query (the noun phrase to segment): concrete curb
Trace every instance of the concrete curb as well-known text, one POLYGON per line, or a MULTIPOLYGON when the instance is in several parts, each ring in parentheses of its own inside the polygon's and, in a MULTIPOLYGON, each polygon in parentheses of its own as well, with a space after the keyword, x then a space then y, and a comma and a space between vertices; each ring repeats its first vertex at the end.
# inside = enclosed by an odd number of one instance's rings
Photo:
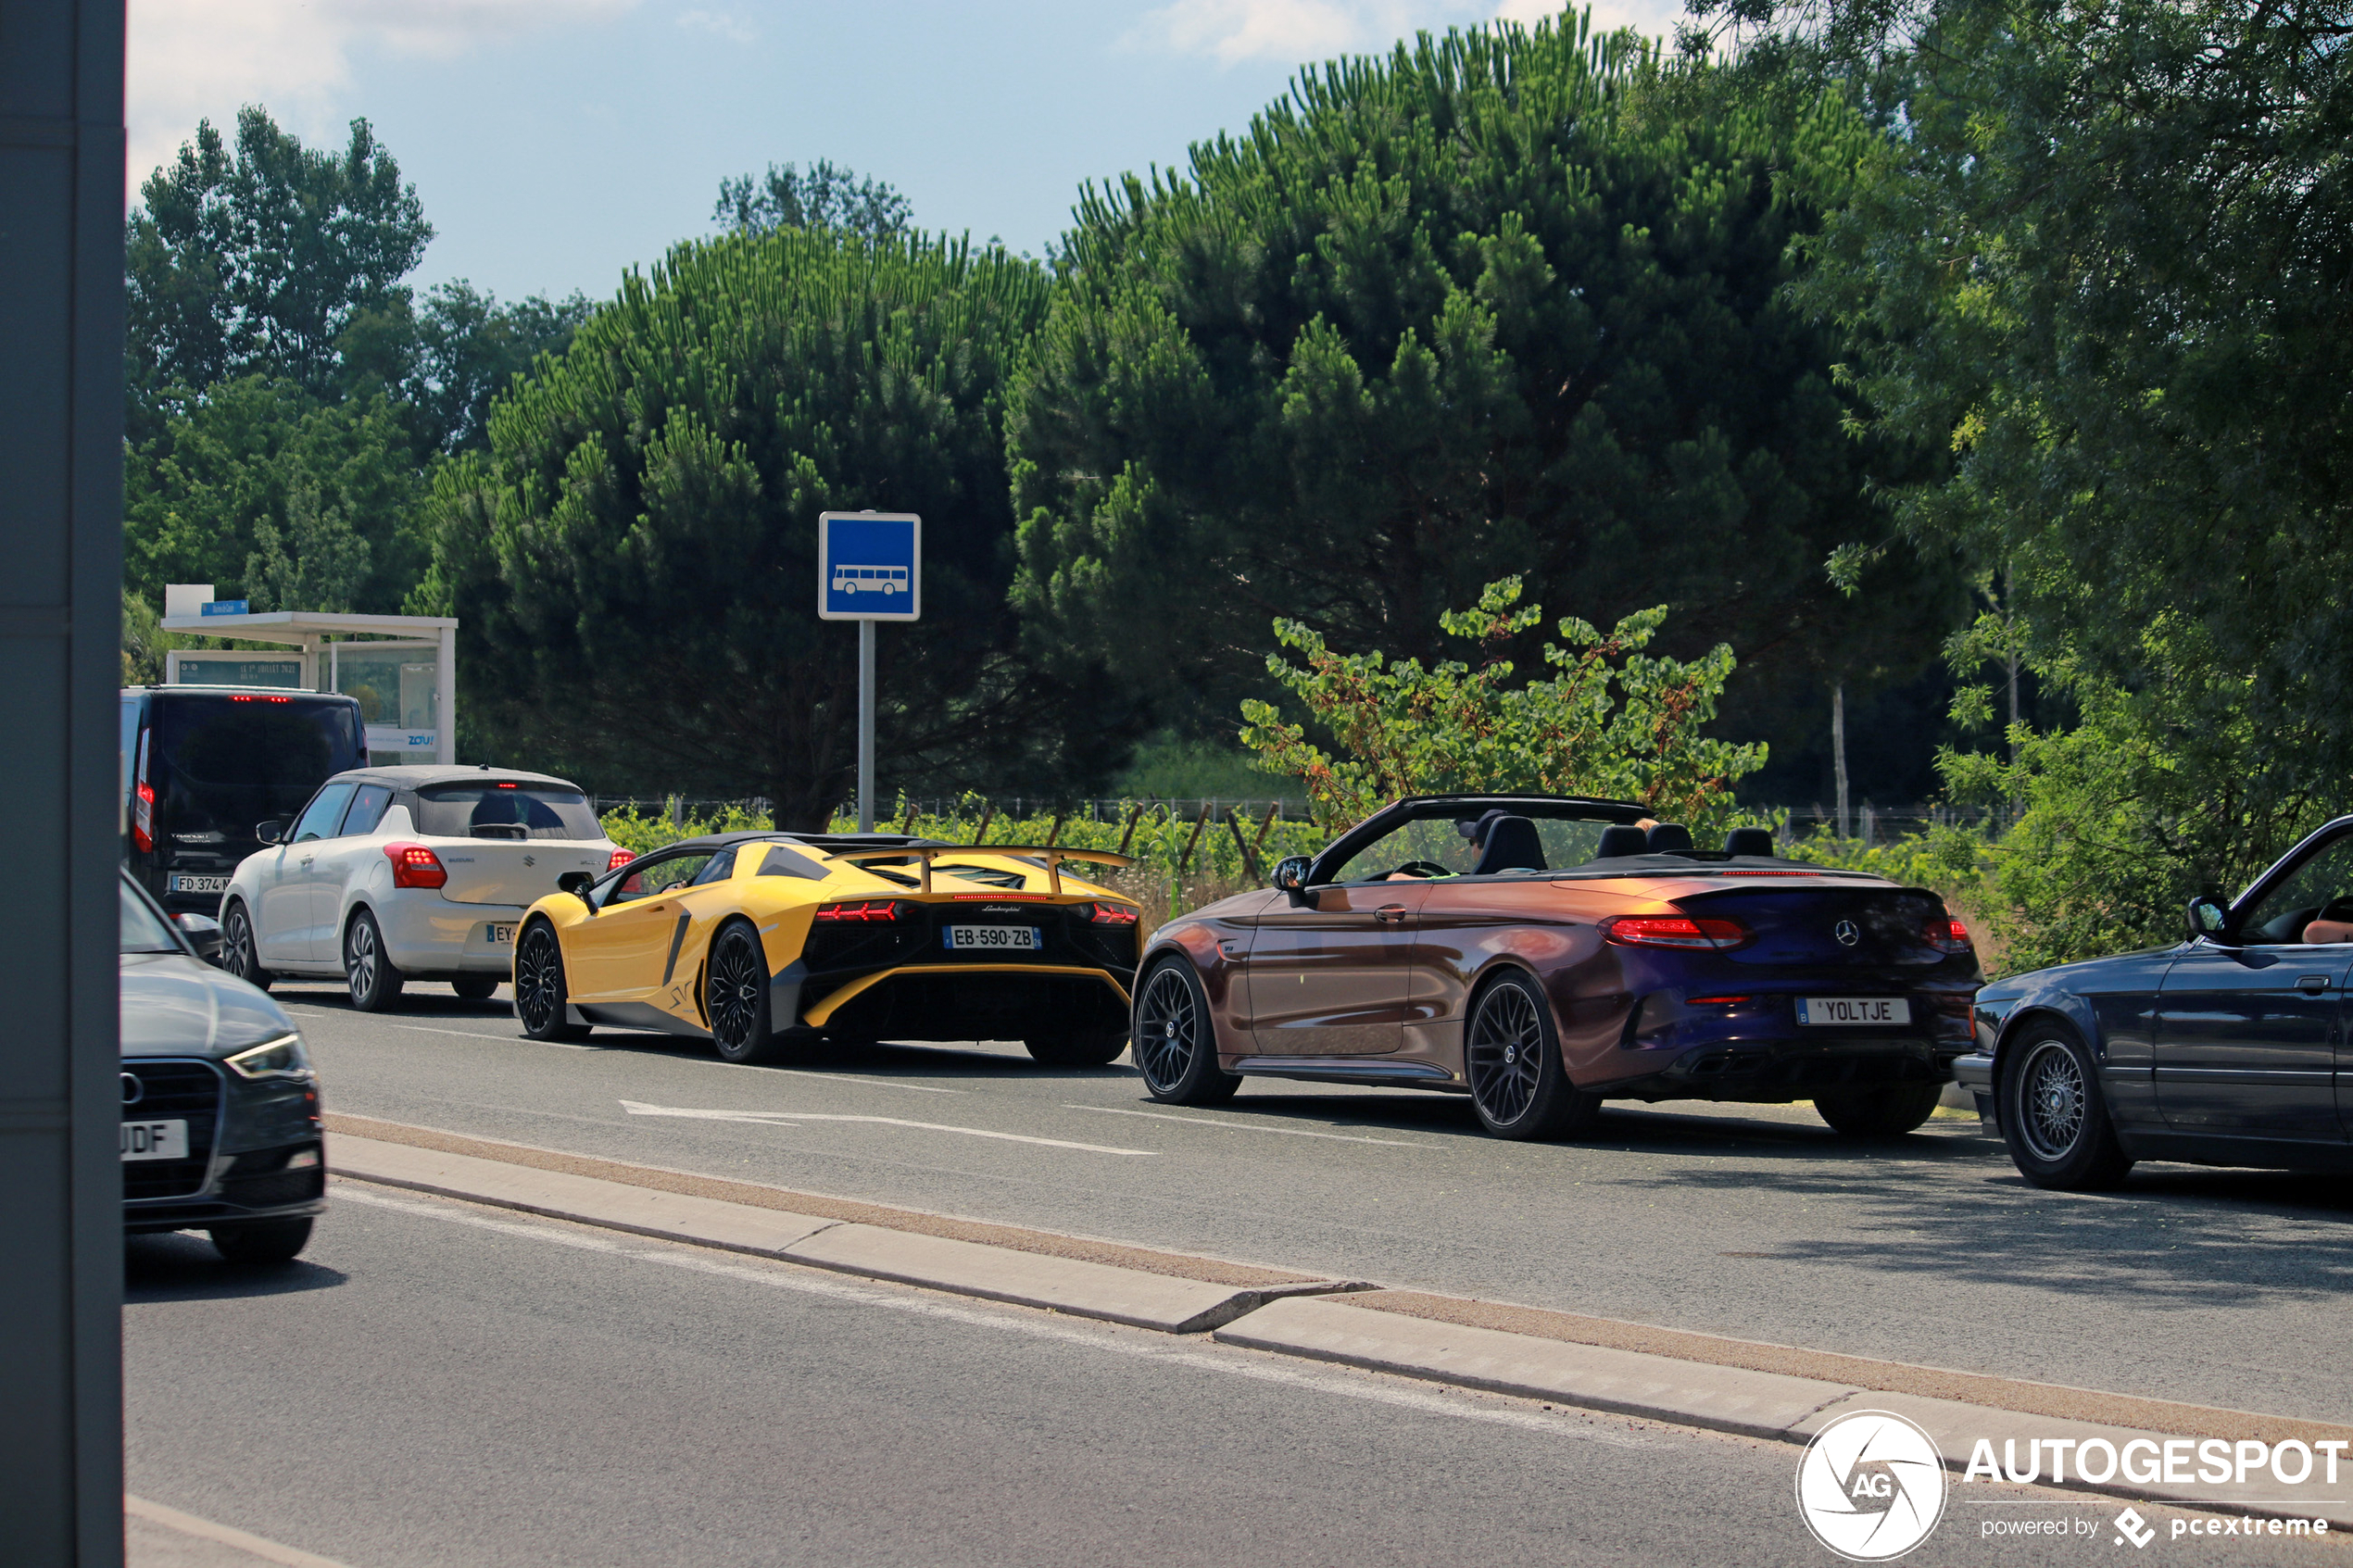
MULTIPOLYGON (((1807 1378, 1701 1363, 1381 1312, 1331 1299, 1303 1298, 1276 1302, 1212 1335, 1219 1342, 1453 1385, 1801 1444, 1843 1416, 1865 1410, 1892 1411, 1914 1421, 1933 1437, 1949 1470, 1964 1472, 1980 1439, 1989 1441, 1998 1461, 2025 1461, 2036 1441, 2106 1439, 2120 1454, 2130 1442, 2184 1444, 2164 1433, 2036 1416, 1807 1378)), ((2280 1483, 2184 1485, 2082 1482, 2070 1469, 2062 1485, 2070 1489, 2143 1500, 2240 1511, 2266 1517, 2326 1519, 2333 1528, 2353 1527, 2353 1499, 2284 1499, 2280 1483)), ((2347 1470, 2336 1491, 2353 1491, 2353 1470, 2347 1470)), ((2187 1462, 2195 1466, 2196 1442, 2188 1442, 2187 1462)), ((2047 1458, 2036 1476, 2049 1485, 2047 1458)))
POLYGON ((1203 1333, 1288 1294, 1351 1289, 1347 1281, 1236 1287, 641 1187, 340 1134, 331 1145, 331 1168, 345 1176, 668 1240, 761 1256, 838 1272, 1176 1334, 1203 1333))
MULTIPOLYGON (((677 1242, 1174 1334, 1209 1333, 1220 1343, 1502 1394, 1801 1444, 1840 1416, 1864 1410, 1890 1411, 1916 1422, 1936 1441, 1949 1469, 1963 1472, 1982 1438, 2002 1461, 2052 1440, 2106 1440, 2120 1453, 2127 1443, 2171 1444, 2195 1466, 2197 1442, 2150 1430, 2035 1414, 1818 1379, 1459 1323, 1351 1305, 1333 1296, 1368 1286, 1338 1280, 1239 1287, 679 1193, 337 1133, 329 1148, 334 1175, 677 1242)), ((2083 1482, 2071 1472, 2060 1484, 2071 1490, 2279 1518, 2327 1519, 2332 1528, 2353 1528, 2353 1499, 2284 1498, 2301 1488, 2279 1484, 2083 1482)), ((2351 1470, 2330 1490, 2353 1493, 2351 1470)))

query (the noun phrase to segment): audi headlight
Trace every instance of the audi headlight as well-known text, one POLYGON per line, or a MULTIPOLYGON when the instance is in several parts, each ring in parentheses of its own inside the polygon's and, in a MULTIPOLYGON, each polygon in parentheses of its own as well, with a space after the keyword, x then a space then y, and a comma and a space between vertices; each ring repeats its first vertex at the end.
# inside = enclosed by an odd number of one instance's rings
POLYGON ((277 1080, 308 1081, 312 1075, 311 1065, 298 1034, 289 1034, 228 1057, 225 1064, 241 1076, 249 1080, 277 1080))

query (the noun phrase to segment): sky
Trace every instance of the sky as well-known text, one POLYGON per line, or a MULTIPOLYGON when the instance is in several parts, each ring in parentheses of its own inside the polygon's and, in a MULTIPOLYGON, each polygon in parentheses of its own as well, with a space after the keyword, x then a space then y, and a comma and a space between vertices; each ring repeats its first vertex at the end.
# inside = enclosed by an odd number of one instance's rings
MULTIPOLYGON (((129 194, 207 119, 228 127, 243 104, 260 104, 307 144, 342 145, 350 119, 366 118, 419 192, 436 235, 413 282, 421 286, 463 278, 507 299, 535 293, 610 296, 627 270, 655 263, 673 243, 711 232, 718 183, 726 177, 824 158, 887 182, 910 197, 917 223, 1039 255, 1064 230, 1083 182, 1184 163, 1189 144, 1242 129, 1305 62, 1383 49, 1417 31, 1548 15, 1553 0, 129 0, 129 194)), ((1668 31, 1682 0, 1594 0, 1593 26, 1668 31)))

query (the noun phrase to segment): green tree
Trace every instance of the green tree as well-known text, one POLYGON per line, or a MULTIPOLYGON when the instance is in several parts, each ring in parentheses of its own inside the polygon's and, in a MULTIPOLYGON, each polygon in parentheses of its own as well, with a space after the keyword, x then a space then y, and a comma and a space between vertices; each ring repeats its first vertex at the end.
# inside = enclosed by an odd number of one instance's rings
POLYGON ((815 228, 836 230, 874 238, 909 231, 912 204, 891 185, 820 158, 804 172, 792 164, 770 165, 763 177, 747 175, 723 180, 712 219, 735 232, 765 233, 783 228, 815 228))
POLYGON ((171 164, 150 174, 126 223, 127 373, 135 412, 248 373, 283 377, 322 400, 337 392, 340 338, 360 314, 407 301, 400 281, 415 267, 433 233, 413 186, 401 184, 398 168, 364 119, 354 120, 342 155, 307 148, 257 106, 238 114, 233 151, 208 119, 171 164))
MULTIPOLYGON (((2177 940, 2188 899, 2203 891, 2236 895, 2288 846, 2342 809, 2336 782, 2289 762, 2294 741, 2317 742, 2307 727, 2263 711, 2250 679, 2227 677, 2195 618, 2168 613, 2143 629, 2139 660, 2150 678, 2127 688, 2087 661, 2043 660, 2045 681, 2068 696, 2080 717, 2065 728, 2008 727, 2007 759, 1991 753, 1947 750, 1940 760, 1956 798, 2018 809, 2017 821, 1991 849, 1954 834, 1941 847, 1957 872, 1982 862, 1988 874, 2013 971, 2177 940)), ((1969 660, 2008 630, 1990 616, 1956 654, 1969 660)), ((1972 687, 1960 699, 1980 721, 1991 716, 1987 690, 1972 687)))
POLYGON ((1642 654, 1667 616, 1664 606, 1636 612, 1606 634, 1573 616, 1557 623, 1565 646, 1545 643, 1541 655, 1554 675, 1511 685, 1516 669, 1503 650, 1542 620, 1540 606, 1515 609, 1523 584, 1515 576, 1487 585, 1475 608, 1441 615, 1443 633, 1478 646, 1480 664, 1443 659, 1427 670, 1416 659, 1390 660, 1380 652, 1336 654, 1317 633, 1295 621, 1277 620, 1276 637, 1303 657, 1303 667, 1269 654, 1266 669, 1338 742, 1342 757, 1327 755, 1272 704, 1246 698, 1241 736, 1267 771, 1302 781, 1319 825, 1338 832, 1403 795, 1445 793, 1541 793, 1635 799, 1698 832, 1720 829, 1740 816, 1730 785, 1765 762, 1764 746, 1738 746, 1701 735, 1737 662, 1730 648, 1720 645, 1692 663, 1642 654))
POLYGON ((1961 615, 1947 571, 1898 546, 1871 571, 1872 594, 1842 602, 1820 569, 1834 546, 1885 544, 1886 523, 1866 493, 1871 454, 1841 429, 1851 410, 1831 387, 1832 341, 1783 302, 1789 254, 1872 134, 1838 94, 1760 111, 1730 98, 1696 113, 1669 94, 1634 43, 1549 25, 1455 32, 1305 73, 1240 136, 1194 146, 1188 170, 1086 192, 1063 256, 1065 283, 1013 397, 1010 440, 1022 559, 1014 594, 1040 652, 1097 668, 1202 730, 1263 683, 1257 629, 1281 615, 1339 643, 1437 659, 1440 611, 1508 571, 1605 625, 1653 604, 1673 608, 1669 650, 1692 655, 1726 640, 1745 649, 1743 716, 1765 692, 1813 728, 1828 720, 1828 678, 1857 646, 1891 645, 1867 660, 1870 679, 1918 670, 1961 615))
POLYGON ((925 517, 924 621, 880 633, 880 742, 887 785, 971 784, 1002 765, 1048 778, 1065 766, 1104 771, 1130 737, 1076 703, 1090 695, 1027 675, 1013 662, 1001 408, 1005 381, 1046 308, 1051 284, 1034 262, 954 241, 788 229, 684 245, 588 319, 568 351, 493 406, 489 452, 461 455, 440 470, 432 505, 434 565, 416 607, 462 617, 469 630, 459 680, 484 732, 613 787, 681 788, 768 797, 779 822, 820 826, 854 785, 855 629, 814 619, 816 519, 825 509, 914 510, 925 517))
POLYGON ((420 306, 402 295, 356 318, 338 341, 346 395, 381 391, 400 402, 421 453, 428 455, 487 447, 489 406, 518 376, 531 370, 543 356, 561 355, 593 307, 579 292, 557 301, 537 295, 503 304, 492 294, 459 279, 427 291, 420 306))
POLYGON ((155 433, 125 453, 125 585, 154 603, 171 582, 211 582, 222 595, 267 601, 276 608, 346 608, 379 613, 396 612, 428 560, 417 517, 425 486, 401 408, 379 395, 323 407, 292 383, 253 375, 223 383, 162 419, 155 433), (331 589, 342 604, 298 602, 288 594, 331 589))
MULTIPOLYGON (((2142 0, 2089 7, 2045 0, 1835 0, 1829 6, 1744 5, 1728 14, 1749 31, 1740 69, 1767 90, 1810 92, 1828 75, 1849 83, 1869 115, 1903 132, 1869 143, 1848 202, 1824 224, 1796 286, 1799 302, 1843 332, 1864 432, 1950 453, 1944 470, 1890 490, 1906 534, 2001 574, 2026 667, 2082 709, 2082 732, 2043 731, 2019 746, 2028 770, 2003 782, 2026 809, 2082 819, 2090 766, 2107 789, 2136 776, 2153 793, 2147 813, 2108 817, 2104 841, 2163 902, 2209 878, 2225 882, 2285 845, 2313 792, 2339 801, 2353 761, 2353 610, 2338 587, 2353 571, 2353 334, 2345 331, 2353 255, 2353 191, 2342 153, 2353 127, 2353 69, 2343 7, 2307 0, 2142 0), (2208 830, 2171 815, 2202 800, 2223 818, 2208 830)), ((2159 929, 2119 915, 2119 933, 2159 929)))

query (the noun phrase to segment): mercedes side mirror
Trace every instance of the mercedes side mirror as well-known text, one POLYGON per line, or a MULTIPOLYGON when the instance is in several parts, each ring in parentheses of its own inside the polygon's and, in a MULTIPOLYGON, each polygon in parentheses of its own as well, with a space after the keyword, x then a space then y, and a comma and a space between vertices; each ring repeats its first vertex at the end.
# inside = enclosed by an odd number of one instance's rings
POLYGON ((208 962, 219 965, 221 942, 221 929, 218 922, 210 917, 192 912, 182 912, 172 916, 173 922, 193 947, 197 957, 208 962))
POLYGON ((285 823, 273 820, 258 823, 255 829, 256 837, 263 846, 274 846, 282 843, 285 823))
POLYGON ((1290 856, 1280 860, 1274 871, 1271 881, 1275 888, 1287 894, 1295 906, 1304 901, 1307 876, 1312 863, 1307 856, 1290 856))
POLYGON ((583 897, 594 880, 594 874, 586 871, 573 871, 561 873, 557 880, 558 889, 561 892, 583 897))
POLYGON ((2211 895, 2201 895, 2189 902, 2187 912, 2187 926, 2190 941, 2219 938, 2228 924, 2228 911, 2219 899, 2211 895))

